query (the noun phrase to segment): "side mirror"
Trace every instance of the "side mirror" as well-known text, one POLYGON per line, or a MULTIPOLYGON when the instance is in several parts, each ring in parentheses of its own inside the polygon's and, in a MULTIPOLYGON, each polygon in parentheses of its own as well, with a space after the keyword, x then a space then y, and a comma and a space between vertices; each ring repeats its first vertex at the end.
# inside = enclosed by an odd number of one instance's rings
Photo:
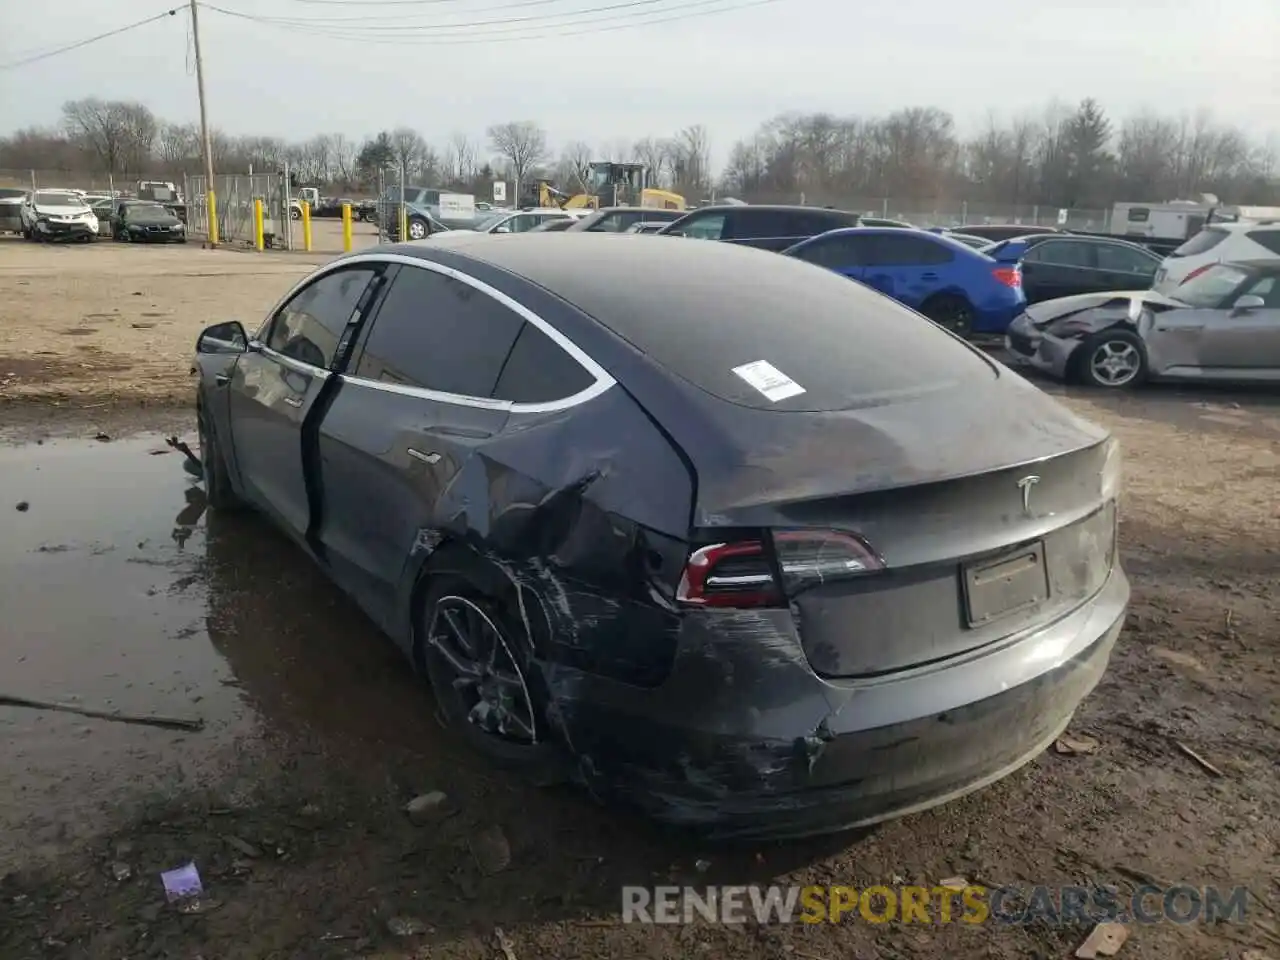
POLYGON ((687 235, 681 230, 667 230, 660 235, 680 237, 684 237, 687 235))
POLYGON ((1245 295, 1237 299, 1233 306, 1233 314, 1242 314, 1265 307, 1265 301, 1262 297, 1254 295, 1245 295))
POLYGON ((511 233, 511 229, 507 224, 503 224, 494 228, 494 233, 505 234, 511 233))
POLYGON ((196 347, 198 353, 207 354, 235 354, 247 352, 248 347, 248 337, 243 325, 236 320, 207 327, 199 336, 196 347))

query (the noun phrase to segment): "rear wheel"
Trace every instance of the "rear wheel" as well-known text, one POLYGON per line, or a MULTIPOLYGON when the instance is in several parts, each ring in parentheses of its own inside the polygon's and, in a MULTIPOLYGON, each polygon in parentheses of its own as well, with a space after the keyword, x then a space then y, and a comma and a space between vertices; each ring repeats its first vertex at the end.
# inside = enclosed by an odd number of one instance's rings
POLYGON ((527 632, 519 629, 489 579, 469 563, 450 563, 450 569, 433 571, 418 609, 416 654, 432 685, 442 720, 473 748, 498 763, 545 782, 564 779, 559 767, 564 755, 550 734, 547 718, 548 696, 534 660, 527 632))
POLYGON ((1097 334, 1089 338, 1077 348, 1079 359, 1079 372, 1085 382, 1096 387, 1112 389, 1123 389, 1140 385, 1147 377, 1147 360, 1142 340, 1133 332, 1122 329, 1114 329, 1097 334))
POLYGON ((921 312, 932 321, 959 336, 966 337, 972 333, 974 315, 972 306, 962 297, 950 294, 943 294, 932 297, 922 305, 921 312))
POLYGON ((420 218, 410 218, 408 225, 408 238, 411 240, 421 240, 426 238, 429 234, 429 230, 427 222, 420 218))

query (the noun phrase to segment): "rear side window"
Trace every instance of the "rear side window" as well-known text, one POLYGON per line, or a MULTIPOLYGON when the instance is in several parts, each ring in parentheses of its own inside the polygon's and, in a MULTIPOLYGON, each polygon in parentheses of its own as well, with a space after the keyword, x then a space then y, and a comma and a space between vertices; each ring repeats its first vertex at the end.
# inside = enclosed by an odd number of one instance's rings
POLYGON ((361 297, 376 272, 367 268, 353 268, 332 271, 302 289, 275 315, 265 345, 286 357, 323 369, 331 368, 339 344, 348 324, 353 318, 361 297))
POLYGON ((1065 241, 1048 241, 1035 245, 1023 259, 1027 261, 1047 265, 1086 268, 1094 267, 1094 261, 1089 244, 1065 241))
POLYGON ((719 240, 723 238, 725 233, 726 215, 721 213, 692 218, 681 226, 680 231, 686 237, 701 239, 719 240))
POLYGON ((525 320, 489 295, 453 278, 425 268, 405 267, 396 275, 377 313, 355 373, 359 377, 470 397, 488 398, 525 320))
POLYGON ((1128 209, 1127 218, 1128 222, 1139 222, 1144 223, 1149 221, 1150 213, 1149 208, 1137 207, 1128 209))
POLYGON ((1198 255, 1208 252, 1225 240, 1228 234, 1225 230, 1209 228, 1201 231, 1176 249, 1171 255, 1175 257, 1181 257, 1198 255))
POLYGON ((1273 253, 1280 254, 1280 231, 1274 230, 1257 230, 1247 234, 1249 239, 1273 253))
POLYGON ((729 218, 730 227, 723 239, 801 239, 823 232, 834 227, 827 218, 782 210, 753 210, 746 208, 733 211, 729 218))
POLYGON ((1127 273, 1144 276, 1153 276, 1159 262, 1134 249, 1118 245, 1103 244, 1096 247, 1097 263, 1099 269, 1112 272, 1127 273))
POLYGON ((526 322, 512 348, 493 391, 493 398, 523 404, 550 402, 570 397, 590 387, 595 378, 572 357, 536 326, 526 322))
POLYGON ((900 232, 877 234, 873 239, 870 266, 911 266, 940 264, 952 261, 956 252, 945 248, 940 244, 924 238, 900 232))

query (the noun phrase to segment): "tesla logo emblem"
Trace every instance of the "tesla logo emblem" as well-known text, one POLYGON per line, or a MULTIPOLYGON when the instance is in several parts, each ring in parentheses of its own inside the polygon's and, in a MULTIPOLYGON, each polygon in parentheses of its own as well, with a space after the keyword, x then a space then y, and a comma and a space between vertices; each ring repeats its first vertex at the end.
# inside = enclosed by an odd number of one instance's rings
POLYGON ((1040 477, 1035 475, 1029 475, 1018 480, 1016 484, 1021 493, 1022 507, 1024 514, 1031 516, 1030 500, 1032 488, 1040 482, 1040 477))

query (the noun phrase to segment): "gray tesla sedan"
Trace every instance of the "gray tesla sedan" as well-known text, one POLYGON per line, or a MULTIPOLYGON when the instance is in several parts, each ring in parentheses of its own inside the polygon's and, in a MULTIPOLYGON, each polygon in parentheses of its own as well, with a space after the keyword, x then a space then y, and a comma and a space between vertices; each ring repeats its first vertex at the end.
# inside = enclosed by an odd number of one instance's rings
POLYGON ((197 342, 197 407, 206 490, 216 510, 248 505, 272 519, 361 604, 430 683, 446 724, 496 761, 536 775, 574 778, 595 794, 716 836, 792 836, 850 828, 926 808, 989 784, 1033 759, 1060 733, 1105 670, 1130 593, 1116 554, 1118 458, 1115 442, 1016 374, 897 303, 814 265, 731 244, 666 244, 631 235, 560 234, 465 237, 447 245, 406 244, 343 256, 306 277, 250 333, 235 321, 208 328, 197 342))
POLYGON ((1280 383, 1280 259, 1210 265, 1165 295, 1152 290, 1077 295, 1033 304, 1009 326, 1005 344, 1016 361, 1023 362, 1060 379, 1077 379, 1102 388, 1131 388, 1149 380, 1280 383))

